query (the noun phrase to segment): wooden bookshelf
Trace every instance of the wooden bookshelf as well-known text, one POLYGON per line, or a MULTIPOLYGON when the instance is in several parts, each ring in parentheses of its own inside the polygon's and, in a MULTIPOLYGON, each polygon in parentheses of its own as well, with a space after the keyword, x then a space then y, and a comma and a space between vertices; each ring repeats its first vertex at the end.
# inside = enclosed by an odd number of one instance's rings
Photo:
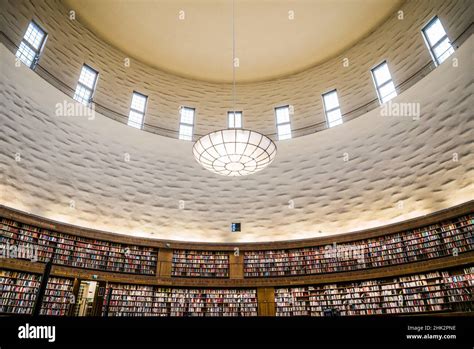
POLYGON ((40 275, 7 270, 0 270, 0 313, 5 314, 32 314, 41 280, 40 275))
POLYGON ((0 244, 33 247, 38 251, 37 256, 39 262, 46 262, 52 259, 54 264, 87 269, 104 270, 115 272, 137 274, 156 275, 157 253, 156 248, 122 244, 57 232, 39 228, 1 217, 0 226, 0 244))
POLYGON ((172 270, 171 275, 175 277, 193 277, 216 278, 229 278, 229 255, 227 252, 211 251, 176 250, 173 251, 172 266, 172 270))
POLYGON ((336 311, 340 316, 403 314, 460 311, 474 311, 474 296, 472 292, 474 285, 474 267, 464 269, 461 273, 444 271, 424 274, 418 274, 389 279, 372 280, 354 283, 347 283, 275 289, 276 316, 324 316, 327 310, 336 311))
MULTIPOLYGON (((32 314, 39 290, 41 279, 41 275, 32 273, 20 272, 9 270, 0 270, 0 313, 5 314, 18 314, 27 315, 32 314)), ((47 288, 44 295, 40 314, 45 315, 63 316, 68 314, 69 308, 71 305, 71 299, 73 279, 53 277, 48 280, 47 288)))
POLYGON ((64 316, 69 314, 70 309, 73 305, 72 299, 73 291, 73 286, 74 280, 66 278, 51 277, 49 278, 44 297, 43 296, 42 306, 40 312, 41 315, 59 316, 64 316))
MULTIPOLYGON (((328 309, 336 309, 341 316, 360 315, 374 315, 463 312, 474 312, 474 269, 472 265, 463 269, 446 270, 355 282, 346 282, 296 287, 232 288, 194 288, 168 287, 160 285, 142 285, 107 282, 105 295, 112 293, 108 305, 108 316, 271 316, 275 315, 280 316, 323 316, 328 309)), ((40 274, 7 270, 0 270, 0 314, 31 314, 37 297, 41 279, 40 274)), ((44 315, 64 316, 70 314, 71 300, 74 283, 74 279, 53 276, 48 281, 40 313, 44 315)), ((105 301, 102 306, 102 316, 107 305, 105 301)))
MULTIPOLYGON (((108 316, 229 316, 257 316, 257 294, 255 289, 201 289, 167 288, 155 286, 137 285, 117 284, 109 283, 107 287, 106 294, 112 292, 108 307, 108 316)), ((103 310, 103 316, 106 306, 104 303, 103 310)))
POLYGON ((251 251, 244 252, 244 276, 248 278, 259 277, 272 277, 327 273, 348 271, 408 263, 453 255, 455 248, 458 254, 474 250, 474 215, 470 214, 455 219, 425 227, 380 237, 332 245, 309 247, 296 249, 251 251))

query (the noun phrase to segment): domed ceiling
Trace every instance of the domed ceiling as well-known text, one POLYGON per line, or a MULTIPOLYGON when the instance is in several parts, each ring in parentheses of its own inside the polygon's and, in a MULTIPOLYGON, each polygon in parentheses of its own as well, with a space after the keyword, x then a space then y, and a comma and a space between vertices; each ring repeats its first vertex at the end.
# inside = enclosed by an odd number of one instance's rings
MULTIPOLYGON (((28 68, 14 69, 0 69, 0 99, 4 105, 0 138, 0 203, 13 208, 71 224, 136 236, 185 241, 216 242, 264 242, 325 236, 379 226, 420 216, 466 202, 474 198, 474 153, 472 149, 472 88, 471 64, 474 42, 472 38, 455 52, 459 64, 456 68, 444 63, 394 100, 401 103, 417 102, 421 105, 420 118, 382 115, 377 109, 338 127, 278 144, 278 154, 274 162, 266 169, 248 177, 224 177, 208 172, 195 162, 191 151, 192 143, 137 130, 96 113, 94 119, 79 117, 57 117, 56 103, 69 99, 28 68), (238 233, 229 232, 231 222, 242 222, 242 231, 238 233)), ((0 62, 13 62, 13 55, 0 44, 0 62)))
MULTIPOLYGON (((130 56, 152 66, 184 76, 209 81, 229 81, 232 77, 232 0, 157 0, 153 1, 139 0, 120 1, 116 0, 64 0, 65 4, 76 12, 77 18, 95 33, 130 56)), ((373 30, 401 5, 402 0, 287 0, 265 1, 235 0, 236 55, 241 63, 236 75, 237 81, 253 81, 269 79, 299 71, 330 58, 356 42, 373 30)))

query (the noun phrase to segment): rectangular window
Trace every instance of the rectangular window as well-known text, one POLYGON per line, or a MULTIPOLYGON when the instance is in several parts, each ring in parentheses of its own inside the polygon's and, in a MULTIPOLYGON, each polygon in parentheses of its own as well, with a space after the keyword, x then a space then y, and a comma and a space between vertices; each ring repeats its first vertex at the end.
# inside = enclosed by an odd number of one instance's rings
POLYGON ((129 114, 128 125, 139 129, 143 128, 145 112, 146 108, 147 100, 147 96, 140 93, 133 91, 132 99, 129 114))
POLYGON ((450 56, 454 52, 454 48, 453 48, 445 30, 441 22, 436 15, 422 30, 423 37, 432 57, 432 58, 436 65, 440 64, 450 56))
POLYGON ((82 68, 81 72, 74 95, 74 99, 84 104, 88 104, 91 102, 97 81, 98 76, 98 72, 89 66, 84 64, 82 68))
POLYGON ((285 106, 281 107, 275 108, 276 119, 278 138, 280 140, 289 139, 292 137, 291 133, 290 110, 289 106, 285 106))
POLYGON ((238 111, 235 111, 235 115, 233 111, 229 111, 231 112, 228 112, 228 128, 242 128, 242 112, 238 111))
POLYGON ((185 140, 189 140, 191 141, 193 137, 193 129, 194 123, 195 109, 193 108, 186 107, 182 107, 180 111, 180 120, 179 135, 179 139, 185 140))
POLYGON ((342 116, 340 109, 338 98, 336 89, 322 95, 323 99, 324 106, 328 127, 332 127, 343 123, 342 116))
POLYGON ((34 68, 37 63, 39 59, 40 54, 44 46, 46 39, 47 35, 45 31, 38 25, 33 21, 31 21, 16 53, 16 57, 22 61, 26 65, 31 68, 34 68))
POLYGON ((371 70, 373 79, 376 89, 380 104, 382 104, 388 101, 397 96, 397 94, 394 83, 393 83, 390 72, 387 65, 386 61, 385 61, 371 70))

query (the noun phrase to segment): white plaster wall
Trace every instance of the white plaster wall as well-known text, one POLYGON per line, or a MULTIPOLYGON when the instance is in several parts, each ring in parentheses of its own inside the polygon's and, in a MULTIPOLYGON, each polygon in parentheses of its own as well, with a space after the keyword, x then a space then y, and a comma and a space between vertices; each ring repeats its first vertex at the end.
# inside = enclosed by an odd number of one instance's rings
MULTIPOLYGON (((395 84, 404 81, 431 60, 421 34, 421 29, 435 14, 439 16, 452 40, 471 24, 474 5, 473 0, 407 0, 401 8, 403 12, 403 21, 396 12, 383 24, 351 48, 326 62, 297 74, 275 80, 237 85, 237 108, 244 111, 244 126, 268 134, 275 133, 274 107, 291 103, 296 111, 292 118, 292 128, 297 129, 325 121, 321 94, 337 87, 342 112, 346 113, 376 98, 371 76, 370 69, 383 60, 387 59, 395 84), (344 58, 349 59, 349 66, 345 68, 342 63, 344 58)), ((232 109, 231 86, 227 84, 219 84, 187 79, 166 73, 133 60, 129 68, 124 66, 125 54, 105 43, 80 23, 80 19, 73 21, 69 20, 69 9, 59 0, 0 0, 0 29, 19 44, 30 20, 34 18, 45 28, 49 36, 40 64, 70 86, 75 88, 82 64, 88 63, 100 72, 95 101, 128 116, 132 91, 136 90, 149 96, 146 120, 147 124, 174 130, 178 130, 178 110, 181 105, 195 107, 197 112, 195 133, 202 134, 225 127, 227 111, 232 109)))
POLYGON ((192 144, 136 130, 99 115, 93 120, 77 116, 56 116, 56 103, 74 102, 25 67, 13 68, 14 56, 0 44, 1 72, 0 123, 0 204, 65 222, 120 233, 186 241, 269 241, 312 237, 324 234, 337 234, 408 219, 468 201, 474 197, 473 112, 473 58, 474 40, 472 36, 455 54, 459 64, 455 68, 449 60, 393 101, 421 103, 421 118, 417 122, 408 117, 383 117, 378 109, 341 126, 315 134, 279 143, 277 158, 269 168, 252 176, 240 178, 225 178, 208 172, 195 163, 191 151, 192 144), (241 220, 243 227, 242 233, 229 233, 229 223, 241 220), (294 200, 295 209, 288 209, 288 200, 294 200), (185 202, 185 210, 179 210, 179 199, 185 202), (124 161, 125 152, 130 154, 130 162, 124 161), (21 155, 21 161, 14 161, 17 153, 21 155), (72 199, 76 208, 69 207, 72 199), (345 152, 350 161, 344 161, 345 152), (453 161, 454 152, 459 161, 453 161))

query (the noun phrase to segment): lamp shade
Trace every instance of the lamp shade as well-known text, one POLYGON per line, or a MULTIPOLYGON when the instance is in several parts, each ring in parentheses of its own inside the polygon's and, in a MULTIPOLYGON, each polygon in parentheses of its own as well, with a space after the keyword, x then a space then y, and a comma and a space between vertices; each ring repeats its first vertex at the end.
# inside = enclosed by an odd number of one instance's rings
POLYGON ((260 171, 269 165, 274 159, 276 155, 276 145, 270 138, 256 131, 241 129, 227 129, 223 130, 215 131, 201 137, 193 146, 193 153, 196 160, 205 168, 212 172, 226 176, 245 176, 260 171))

